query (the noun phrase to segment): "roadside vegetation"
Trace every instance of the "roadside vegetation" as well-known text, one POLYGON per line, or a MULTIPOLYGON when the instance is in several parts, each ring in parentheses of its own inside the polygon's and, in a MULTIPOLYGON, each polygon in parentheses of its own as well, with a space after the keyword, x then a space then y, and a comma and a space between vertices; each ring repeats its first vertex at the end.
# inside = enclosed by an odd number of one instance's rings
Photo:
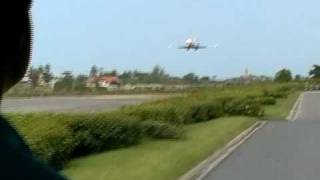
POLYGON ((119 180, 127 179, 134 180, 175 180, 180 176, 196 165, 201 161, 220 148, 255 122, 255 118, 245 117, 225 117, 211 121, 184 126, 185 134, 183 139, 179 140, 146 140, 142 143, 136 146, 102 153, 86 157, 75 159, 68 164, 63 172, 66 176, 76 180, 102 179, 119 180))
POLYGON ((233 86, 218 88, 206 88, 194 91, 183 97, 168 98, 133 106, 128 106, 112 112, 72 114, 62 113, 40 113, 18 114, 7 114, 12 123, 25 138, 36 155, 48 163, 58 168, 68 168, 64 172, 69 176, 76 179, 91 179, 95 177, 113 177, 109 179, 127 179, 121 175, 121 170, 128 172, 130 179, 151 179, 174 179, 190 168, 206 156, 222 146, 253 123, 256 118, 264 118, 265 112, 269 116, 279 116, 278 111, 272 110, 271 106, 284 109, 290 109, 294 100, 294 95, 301 88, 299 84, 273 84, 259 84, 243 86, 233 86), (92 154, 96 154, 100 152, 105 153, 77 159, 76 158, 92 154), (138 145, 131 148, 124 147, 138 145), (69 163, 72 158, 76 160, 69 163))
POLYGON ((302 91, 297 91, 289 94, 287 98, 279 99, 277 102, 276 106, 266 106, 265 109, 265 115, 263 118, 267 120, 284 120, 289 114, 292 108, 299 96, 301 92, 302 91))

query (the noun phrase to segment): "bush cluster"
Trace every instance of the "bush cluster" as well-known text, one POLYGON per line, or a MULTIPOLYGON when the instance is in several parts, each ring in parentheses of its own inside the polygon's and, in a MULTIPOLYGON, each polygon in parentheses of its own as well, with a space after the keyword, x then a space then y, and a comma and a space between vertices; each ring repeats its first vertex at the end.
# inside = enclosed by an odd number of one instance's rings
POLYGON ((94 115, 81 115, 70 120, 66 123, 67 127, 71 132, 75 141, 76 146, 72 155, 76 156, 99 152, 105 150, 123 147, 135 144, 139 142, 141 138, 142 132, 141 126, 133 117, 120 115, 121 114, 100 114, 94 115))
POLYGON ((154 121, 148 120, 150 121, 144 121, 142 124, 143 127, 142 127, 144 135, 148 137, 151 137, 157 139, 175 139, 179 138, 182 132, 182 129, 178 126, 174 126, 170 124, 164 122, 158 121, 154 121))
POLYGON ((287 97, 290 93, 291 89, 288 85, 286 88, 286 86, 273 90, 263 90, 263 97, 271 97, 276 99, 279 98, 287 98, 287 97))
POLYGON ((175 99, 174 101, 167 100, 160 102, 155 103, 145 104, 138 106, 127 107, 121 110, 128 115, 137 117, 140 121, 150 121, 148 120, 154 121, 167 122, 173 124, 188 124, 192 123, 205 121, 220 117, 223 115, 223 108, 221 103, 215 101, 209 102, 211 101, 205 101, 189 100, 187 101, 183 99, 178 99, 180 100, 175 99))
POLYGON ((275 105, 277 101, 276 102, 276 98, 272 97, 261 97, 257 98, 257 101, 261 103, 263 105, 275 105))
POLYGON ((185 100, 181 99, 179 103, 176 102, 170 105, 167 101, 159 102, 155 104, 144 104, 139 106, 127 107, 122 110, 128 115, 137 117, 141 121, 149 121, 147 120, 168 122, 174 124, 188 124, 206 121, 218 118, 223 116, 224 114, 229 115, 243 115, 254 116, 259 117, 263 115, 263 109, 262 105, 270 101, 269 98, 262 98, 263 104, 256 100, 252 100, 249 98, 244 98, 227 97, 223 98, 219 98, 208 100, 191 99, 185 100))
POLYGON ((139 120, 144 121, 148 120, 157 121, 161 121, 168 122, 176 124, 180 124, 183 120, 183 118, 180 111, 172 105, 165 103, 161 104, 145 104, 138 106, 131 106, 123 109, 122 112, 123 112, 128 115, 137 117, 139 120))
POLYGON ((212 101, 214 102, 200 102, 192 104, 187 108, 185 108, 187 111, 185 115, 185 122, 188 123, 194 123, 206 121, 221 117, 221 115, 222 117, 224 112, 223 110, 223 106, 221 102, 217 101, 212 101))
POLYGON ((135 120, 138 119, 132 116, 123 115, 119 113, 81 114, 83 115, 67 114, 35 113, 31 113, 29 114, 20 115, 14 114, 8 115, 12 123, 18 129, 25 139, 34 153, 44 161, 57 168, 61 168, 67 161, 74 157, 100 152, 106 150, 124 147, 139 143, 143 137, 143 135, 153 138, 178 138, 180 134, 180 130, 178 127, 168 123, 157 123, 153 122, 145 123, 135 120))
POLYGON ((69 160, 71 154, 76 145, 75 140, 71 131, 70 131, 64 126, 67 116, 60 114, 61 115, 55 114, 39 113, 35 114, 32 113, 28 114, 12 114, 8 115, 11 122, 19 131, 27 142, 29 146, 36 156, 55 167, 60 168, 65 161, 69 160))
POLYGON ((260 117, 264 115, 264 111, 262 105, 258 101, 247 98, 236 98, 226 103, 224 107, 224 110, 227 114, 232 115, 242 115, 251 116, 260 117))
POLYGON ((245 97, 248 98, 248 99, 256 101, 262 105, 275 105, 277 101, 275 97, 269 96, 260 96, 255 95, 251 96, 249 96, 245 97))

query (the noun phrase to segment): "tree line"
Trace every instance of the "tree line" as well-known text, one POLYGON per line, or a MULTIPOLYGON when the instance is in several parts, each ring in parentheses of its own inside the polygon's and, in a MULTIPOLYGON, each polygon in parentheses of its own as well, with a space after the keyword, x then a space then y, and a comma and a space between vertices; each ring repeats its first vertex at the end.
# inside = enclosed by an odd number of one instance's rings
MULTIPOLYGON (((133 84, 144 83, 148 84, 152 83, 167 84, 175 84, 179 83, 182 84, 186 83, 188 84, 209 82, 215 80, 215 77, 203 76, 199 76, 196 74, 191 72, 181 77, 173 76, 166 72, 164 67, 157 65, 153 68, 151 72, 144 72, 136 70, 130 70, 120 73, 116 70, 106 71, 94 65, 90 68, 89 74, 81 74, 76 76, 70 71, 66 71, 62 73, 62 77, 56 82, 56 86, 60 87, 64 87, 67 89, 76 88, 80 88, 84 86, 86 81, 90 78, 94 77, 109 76, 116 76, 120 78, 123 84, 133 84)), ((30 67, 27 75, 31 81, 33 87, 40 86, 40 78, 45 82, 43 83, 48 83, 54 79, 55 77, 51 71, 51 66, 48 64, 44 66, 34 67, 30 67)))
MULTIPOLYGON (((208 83, 213 82, 217 79, 215 76, 211 77, 207 76, 200 76, 192 72, 188 73, 181 77, 173 76, 166 72, 164 68, 158 65, 154 66, 151 72, 144 72, 136 70, 130 70, 119 73, 117 70, 105 71, 97 66, 92 66, 88 74, 74 75, 71 71, 67 71, 63 72, 60 78, 56 78, 56 77, 51 70, 51 65, 47 63, 47 65, 35 67, 32 66, 30 67, 27 75, 31 81, 32 87, 42 86, 40 84, 48 84, 55 79, 56 80, 54 88, 57 90, 63 90, 67 91, 76 90, 86 90, 86 83, 88 79, 93 77, 110 76, 117 76, 122 82, 122 84, 148 84, 152 83, 161 84, 187 84, 208 83)), ((274 77, 272 81, 279 82, 300 81, 308 79, 320 79, 320 65, 313 65, 309 73, 309 77, 304 77, 301 75, 297 75, 293 76, 291 69, 282 69, 277 72, 274 77)))
POLYGON ((314 64, 308 74, 310 76, 306 77, 302 77, 304 76, 298 74, 293 77, 291 70, 287 69, 282 69, 275 74, 274 82, 289 82, 294 80, 295 81, 315 80, 319 80, 320 78, 320 65, 315 64, 315 66, 314 64))

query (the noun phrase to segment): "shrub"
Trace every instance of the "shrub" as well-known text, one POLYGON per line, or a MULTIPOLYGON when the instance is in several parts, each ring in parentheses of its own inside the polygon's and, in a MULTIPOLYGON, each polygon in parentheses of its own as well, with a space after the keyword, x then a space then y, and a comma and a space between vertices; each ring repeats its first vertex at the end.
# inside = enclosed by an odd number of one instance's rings
POLYGON ((276 103, 276 99, 273 97, 261 97, 257 98, 257 101, 263 105, 275 105, 276 103))
POLYGON ((71 114, 36 113, 19 115, 17 114, 8 115, 13 124, 25 138, 32 151, 42 160, 57 168, 61 168, 63 164, 73 157, 89 154, 111 149, 124 147, 136 144, 142 139, 142 135, 148 136, 154 138, 166 138, 171 139, 180 137, 181 131, 180 127, 169 123, 158 121, 138 121, 136 117, 122 114, 118 111, 113 113, 85 114, 77 115, 71 114))
POLYGON ((276 98, 275 98, 272 96, 263 96, 253 95, 249 95, 245 97, 248 99, 254 101, 256 101, 262 105, 275 105, 276 103, 276 98))
POLYGON ((188 108, 188 113, 186 113, 185 118, 189 120, 185 123, 190 123, 206 121, 216 118, 221 117, 223 114, 223 108, 222 103, 218 102, 203 102, 201 103, 197 103, 192 105, 188 108))
POLYGON ((138 143, 141 139, 142 130, 138 122, 133 117, 116 114, 106 113, 105 114, 87 115, 81 115, 68 122, 67 126, 71 131, 74 137, 77 141, 77 145, 74 154, 75 156, 98 152, 105 150, 128 146, 138 143))
POLYGON ((209 119, 219 118, 219 117, 223 116, 224 113, 223 108, 223 104, 221 102, 217 101, 218 102, 210 102, 206 104, 209 108, 208 115, 209 119))
POLYGON ((286 98, 289 94, 289 92, 278 91, 274 91, 264 90, 263 92, 263 96, 266 97, 281 98, 286 98))
POLYGON ((174 139, 179 138, 182 132, 180 127, 178 126, 163 122, 157 121, 145 121, 142 123, 142 127, 144 135, 152 138, 161 139, 174 139))
POLYGON ((275 91, 282 92, 288 92, 293 89, 293 87, 289 85, 285 85, 287 86, 282 86, 275 91))
POLYGON ((129 108, 125 111, 128 115, 137 116, 140 120, 144 121, 148 120, 168 122, 174 124, 189 124, 191 123, 205 121, 222 116, 223 114, 223 108, 222 103, 218 102, 212 102, 204 100, 194 99, 191 98, 187 100, 181 99, 177 100, 177 99, 172 102, 168 103, 168 101, 161 102, 157 102, 157 104, 146 104, 143 106, 138 106, 134 108, 129 108))
POLYGON ((288 92, 275 92, 273 95, 274 98, 287 98, 289 94, 288 92))
POLYGON ((246 98, 253 100, 255 100, 259 98, 261 96, 257 95, 247 95, 246 98))
POLYGON ((265 97, 273 97, 273 93, 269 90, 263 90, 262 92, 262 96, 265 97))
POLYGON ((69 160, 73 152, 73 151, 77 144, 75 142, 71 133, 65 129, 63 128, 59 128, 59 130, 52 130, 45 133, 39 133, 38 136, 29 136, 27 140, 29 145, 31 149, 35 154, 38 157, 47 163, 54 167, 58 169, 61 169, 65 163, 69 160))
POLYGON ((262 107, 260 103, 254 100, 251 100, 247 98, 240 98, 238 99, 234 99, 226 103, 224 109, 227 114, 232 115, 240 115, 255 116, 259 117, 263 116, 264 112, 262 107))
POLYGON ((72 133, 62 124, 67 117, 63 115, 40 113, 35 114, 34 113, 20 115, 16 114, 8 115, 11 122, 18 130, 23 136, 30 148, 35 154, 39 158, 52 166, 56 168, 61 168, 63 164, 69 160, 72 153, 76 145, 72 133))
POLYGON ((226 96, 222 97, 216 98, 216 101, 221 103, 223 108, 224 107, 225 107, 226 104, 231 101, 235 99, 234 97, 229 96, 226 96))
POLYGON ((181 114, 183 112, 178 112, 178 109, 171 105, 161 104, 150 104, 146 105, 126 108, 123 112, 128 115, 137 117, 139 120, 144 121, 148 120, 159 121, 164 121, 177 124, 181 124, 183 120, 181 114))
POLYGON ((138 143, 142 138, 142 129, 140 124, 132 117, 112 113, 90 114, 77 115, 71 114, 59 114, 37 113, 36 114, 10 115, 9 116, 13 124, 25 138, 32 151, 40 158, 55 167, 59 168, 72 157, 100 151, 132 145, 138 143))

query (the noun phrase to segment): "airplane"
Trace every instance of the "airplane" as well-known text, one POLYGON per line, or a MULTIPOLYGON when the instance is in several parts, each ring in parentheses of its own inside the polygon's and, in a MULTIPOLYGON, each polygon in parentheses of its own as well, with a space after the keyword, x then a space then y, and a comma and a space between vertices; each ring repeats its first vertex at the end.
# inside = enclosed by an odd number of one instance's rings
MULTIPOLYGON (((200 44, 197 40, 192 38, 188 38, 185 42, 185 45, 184 46, 180 46, 176 48, 179 49, 186 49, 184 50, 188 51, 192 49, 195 51, 199 50, 200 49, 205 49, 209 47, 217 48, 218 46, 218 44, 216 44, 213 46, 204 46, 200 44)), ((167 47, 169 48, 172 48, 173 44, 171 44, 167 47)))
POLYGON ((207 47, 208 46, 203 46, 198 42, 194 39, 193 38, 189 38, 185 41, 185 45, 183 46, 178 47, 178 49, 185 49, 187 51, 191 50, 189 49, 194 49, 196 51, 200 49, 206 49, 207 47))

